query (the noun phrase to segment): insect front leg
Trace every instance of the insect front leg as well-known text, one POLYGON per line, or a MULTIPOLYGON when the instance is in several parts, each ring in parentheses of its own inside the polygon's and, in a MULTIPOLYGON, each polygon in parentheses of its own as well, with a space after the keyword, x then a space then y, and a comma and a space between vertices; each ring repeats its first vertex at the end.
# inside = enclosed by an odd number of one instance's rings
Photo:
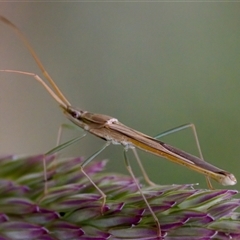
MULTIPOLYGON (((56 147, 45 153, 45 157, 43 159, 43 163, 44 181, 44 194, 45 196, 48 192, 48 176, 47 171, 48 171, 46 163, 46 156, 55 154, 55 156, 54 160, 52 164, 54 166, 50 166, 49 168, 54 169, 56 169, 57 161, 58 156, 60 151, 73 144, 83 138, 88 134, 84 131, 82 135, 78 137, 72 139, 66 142, 62 143, 61 144, 61 140, 63 129, 76 129, 76 127, 69 124, 62 124, 59 128, 58 132, 57 141, 56 147)), ((79 129, 78 127, 77 129, 79 129)))
MULTIPOLYGON (((80 170, 86 177, 100 194, 102 199, 101 213, 103 213, 106 202, 106 196, 103 192, 94 182, 88 174, 84 171, 84 167, 87 165, 97 156, 108 146, 109 146, 111 142, 106 142, 106 144, 93 154, 81 163, 80 168, 80 170)), ((46 156, 52 154, 59 153, 59 151, 73 144, 81 139, 86 136, 87 132, 84 131, 83 135, 80 136, 70 140, 64 143, 60 144, 61 140, 62 132, 64 128, 77 129, 75 128, 79 129, 80 128, 71 125, 65 124, 64 124, 59 128, 57 142, 57 146, 45 154, 46 156)), ((46 184, 45 187, 45 193, 47 193, 47 172, 46 165, 44 162, 44 176, 46 184)), ((56 162, 54 165, 55 165, 56 168, 56 162)))
POLYGON ((97 156, 107 147, 112 143, 109 141, 107 141, 100 149, 89 157, 82 163, 80 167, 80 171, 86 176, 91 183, 101 195, 102 199, 101 213, 105 212, 104 211, 104 209, 106 202, 106 197, 107 197, 104 193, 94 182, 88 174, 84 171, 84 167, 88 164, 97 156))

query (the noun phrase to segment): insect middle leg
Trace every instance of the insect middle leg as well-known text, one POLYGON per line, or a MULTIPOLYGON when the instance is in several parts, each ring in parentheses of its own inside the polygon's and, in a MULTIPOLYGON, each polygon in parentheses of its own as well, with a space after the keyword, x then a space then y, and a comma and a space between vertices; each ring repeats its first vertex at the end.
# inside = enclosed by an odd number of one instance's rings
MULTIPOLYGON (((149 203, 141 189, 137 180, 133 172, 129 161, 127 156, 127 152, 128 148, 125 148, 124 151, 124 158, 126 167, 133 180, 137 187, 139 192, 141 195, 154 220, 156 224, 157 230, 157 236, 161 238, 162 237, 161 232, 161 227, 158 219, 156 215, 152 209, 149 203)), ((134 148, 133 149, 134 151, 134 148)), ((140 162, 141 164, 141 161, 140 162)))

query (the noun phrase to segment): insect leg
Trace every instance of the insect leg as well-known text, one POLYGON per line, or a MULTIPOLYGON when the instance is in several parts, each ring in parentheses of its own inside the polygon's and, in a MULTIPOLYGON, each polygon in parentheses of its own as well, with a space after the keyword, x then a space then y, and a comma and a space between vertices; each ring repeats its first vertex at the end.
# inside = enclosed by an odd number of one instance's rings
POLYGON ((138 189, 138 190, 146 204, 152 216, 153 217, 157 227, 157 236, 160 237, 161 237, 161 227, 159 221, 157 217, 153 211, 144 194, 141 189, 137 180, 134 174, 130 165, 130 163, 127 157, 127 148, 125 148, 124 151, 124 158, 126 167, 128 171, 136 185, 138 189))
MULTIPOLYGON (((85 130, 82 129, 74 125, 64 123, 62 124, 61 124, 60 128, 59 126, 57 137, 56 148, 61 145, 61 141, 63 133, 63 130, 67 129, 70 130, 79 130, 83 132, 85 132, 81 135, 82 137, 86 136, 86 134, 85 130)), ((56 168, 56 161, 54 161, 54 165, 55 165, 54 167, 56 168)), ((53 150, 52 148, 51 152, 53 150)), ((57 159, 56 157, 55 159, 57 159)))
POLYGON ((148 185, 149 184, 151 186, 156 186, 156 184, 149 179, 148 175, 145 170, 143 165, 137 152, 136 148, 133 148, 132 150, 139 166, 144 178, 148 185))
MULTIPOLYGON (((87 133, 85 131, 83 135, 70 140, 59 145, 52 149, 46 153, 45 152, 45 156, 46 156, 57 153, 61 150, 73 144, 81 139, 86 136, 87 133)), ((45 181, 44 188, 44 194, 45 196, 48 192, 48 188, 47 184, 48 180, 47 171, 46 160, 44 156, 43 161, 44 177, 44 183, 45 181)))
MULTIPOLYGON (((197 147, 199 154, 200 158, 204 161, 203 155, 201 149, 200 144, 197 133, 195 125, 192 123, 187 123, 174 128, 170 129, 159 134, 153 137, 156 139, 158 139, 162 137, 179 131, 189 128, 191 128, 192 131, 194 136, 197 147)), ((209 178, 207 176, 206 178, 207 184, 209 188, 210 189, 214 189, 209 178)))
POLYGON ((91 183, 101 195, 103 200, 102 199, 101 213, 105 212, 104 211, 104 207, 106 203, 106 196, 102 190, 97 186, 88 174, 84 171, 84 167, 89 163, 97 156, 107 147, 112 143, 107 141, 100 149, 89 157, 82 163, 80 167, 80 171, 86 176, 91 183))

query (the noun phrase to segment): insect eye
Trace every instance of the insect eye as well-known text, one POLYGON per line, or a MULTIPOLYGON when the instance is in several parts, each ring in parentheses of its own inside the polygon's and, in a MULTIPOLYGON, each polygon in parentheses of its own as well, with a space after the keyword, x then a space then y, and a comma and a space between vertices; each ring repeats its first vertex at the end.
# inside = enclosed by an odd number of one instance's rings
POLYGON ((81 116, 80 112, 76 111, 74 111, 71 113, 72 117, 77 119, 81 116))

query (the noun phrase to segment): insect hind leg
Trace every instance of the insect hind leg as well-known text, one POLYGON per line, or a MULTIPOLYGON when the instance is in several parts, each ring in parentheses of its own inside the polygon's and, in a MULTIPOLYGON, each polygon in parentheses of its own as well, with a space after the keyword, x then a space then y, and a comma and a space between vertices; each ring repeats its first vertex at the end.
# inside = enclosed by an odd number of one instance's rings
MULTIPOLYGON (((199 154, 200 158, 204 161, 203 155, 201 149, 200 144, 197 133, 195 125, 192 123, 187 123, 171 129, 165 131, 153 137, 156 139, 160 139, 160 138, 179 131, 189 128, 192 130, 197 147, 199 154)), ((140 168, 144 178, 147 183, 151 186, 155 186, 158 185, 151 181, 143 166, 139 156, 136 149, 134 147, 132 150, 140 168)), ((214 189, 209 178, 207 176, 206 178, 207 184, 209 188, 210 189, 214 189)))
MULTIPOLYGON (((173 128, 163 132, 153 137, 156 139, 158 139, 167 135, 178 132, 179 131, 189 128, 191 128, 192 132, 193 132, 194 138, 196 143, 200 158, 204 161, 204 160, 201 148, 195 125, 192 123, 186 123, 188 124, 179 125, 181 126, 175 127, 173 128)), ((209 188, 210 189, 214 189, 209 178, 210 177, 206 177, 206 181, 209 188)))

